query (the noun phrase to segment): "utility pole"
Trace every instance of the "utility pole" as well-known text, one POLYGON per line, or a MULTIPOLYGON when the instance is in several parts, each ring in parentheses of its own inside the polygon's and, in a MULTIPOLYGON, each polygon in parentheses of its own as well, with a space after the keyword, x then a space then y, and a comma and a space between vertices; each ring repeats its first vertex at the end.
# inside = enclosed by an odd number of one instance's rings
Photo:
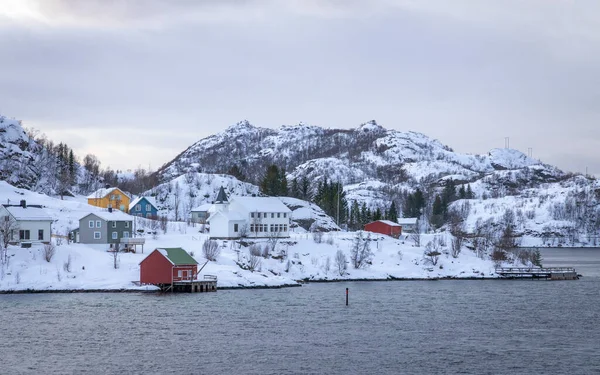
POLYGON ((509 137, 505 137, 505 149, 511 148, 510 147, 510 142, 509 137))

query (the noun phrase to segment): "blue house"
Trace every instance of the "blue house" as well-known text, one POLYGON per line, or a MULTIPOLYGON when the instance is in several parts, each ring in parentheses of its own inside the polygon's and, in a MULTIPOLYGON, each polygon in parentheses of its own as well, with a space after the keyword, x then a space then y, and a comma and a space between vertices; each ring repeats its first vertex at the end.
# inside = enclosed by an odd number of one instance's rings
POLYGON ((150 197, 138 197, 131 202, 129 206, 129 214, 135 216, 149 218, 156 218, 158 215, 158 211, 155 204, 154 198, 150 197))

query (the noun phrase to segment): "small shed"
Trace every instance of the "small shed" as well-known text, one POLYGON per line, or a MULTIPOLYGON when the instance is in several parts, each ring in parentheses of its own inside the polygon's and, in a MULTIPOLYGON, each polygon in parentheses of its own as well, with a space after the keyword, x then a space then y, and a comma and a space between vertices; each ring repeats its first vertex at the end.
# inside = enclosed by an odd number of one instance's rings
POLYGON ((157 248, 146 257, 140 264, 140 280, 141 284, 166 285, 174 284, 176 282, 190 282, 196 279, 198 262, 182 248, 157 248))
POLYGON ((369 232, 384 234, 392 237, 397 238, 402 234, 402 227, 400 224, 387 220, 378 220, 373 222, 369 223, 364 226, 365 231, 371 231, 369 232))

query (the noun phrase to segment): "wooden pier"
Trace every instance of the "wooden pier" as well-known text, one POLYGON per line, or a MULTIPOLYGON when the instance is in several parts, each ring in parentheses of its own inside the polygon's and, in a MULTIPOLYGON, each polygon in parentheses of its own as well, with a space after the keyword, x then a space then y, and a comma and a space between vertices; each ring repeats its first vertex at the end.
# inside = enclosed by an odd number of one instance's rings
POLYGON ((496 268, 495 272, 503 278, 522 278, 554 280, 577 280, 579 277, 575 269, 571 267, 539 268, 499 267, 501 268, 496 268))
POLYGON ((217 292, 217 277, 213 275, 204 275, 204 279, 200 280, 197 279, 193 280, 187 280, 175 281, 170 285, 165 285, 161 287, 161 291, 168 292, 166 291, 175 292, 193 293, 198 292, 217 292))

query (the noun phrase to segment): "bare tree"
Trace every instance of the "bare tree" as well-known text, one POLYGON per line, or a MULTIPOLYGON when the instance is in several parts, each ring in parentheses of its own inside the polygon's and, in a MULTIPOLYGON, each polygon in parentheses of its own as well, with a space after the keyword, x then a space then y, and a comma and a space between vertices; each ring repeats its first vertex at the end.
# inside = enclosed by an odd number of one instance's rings
POLYGON ((317 230, 312 233, 312 235, 314 242, 319 244, 322 243, 323 239, 324 232, 317 230))
POLYGON ((424 256, 427 262, 428 260, 433 266, 437 265, 439 258, 441 254, 439 250, 439 241, 437 241, 434 237, 434 240, 429 242, 426 244, 426 248, 424 252, 424 256))
POLYGON ((181 201, 181 189, 178 182, 175 182, 174 188, 173 191, 173 199, 174 209, 175 221, 179 221, 179 212, 181 201))
POLYGON ((368 264, 373 254, 370 248, 370 232, 366 238, 363 237, 363 231, 357 231, 356 235, 353 241, 351 251, 351 260, 353 265, 355 269, 361 268, 368 264))
POLYGON ((55 245, 50 242, 50 243, 44 245, 43 251, 44 259, 48 262, 50 262, 55 254, 56 250, 56 249, 55 245))
POLYGON ((203 244, 202 249, 203 255, 207 260, 212 261, 216 261, 218 257, 220 254, 220 249, 218 245, 218 242, 214 240, 206 240, 203 244))
POLYGON ((420 247, 421 245, 421 234, 417 231, 413 233, 411 233, 409 238, 413 241, 415 247, 420 247))
POLYGON ((113 249, 112 258, 113 256, 113 265, 114 269, 118 269, 119 267, 119 259, 120 245, 119 243, 115 243, 113 249))
POLYGON ((8 256, 8 246, 12 240, 13 231, 18 230, 19 226, 16 220, 12 216, 8 215, 0 218, 0 236, 2 248, 0 250, 0 262, 4 264, 7 262, 8 256))
POLYGON ((341 251, 343 250, 337 250, 335 257, 335 264, 337 268, 339 275, 343 277, 346 272, 347 268, 347 259, 346 255, 341 251))
POLYGON ((256 270, 259 270, 262 262, 260 256, 250 254, 248 260, 248 269, 253 272, 256 270))

